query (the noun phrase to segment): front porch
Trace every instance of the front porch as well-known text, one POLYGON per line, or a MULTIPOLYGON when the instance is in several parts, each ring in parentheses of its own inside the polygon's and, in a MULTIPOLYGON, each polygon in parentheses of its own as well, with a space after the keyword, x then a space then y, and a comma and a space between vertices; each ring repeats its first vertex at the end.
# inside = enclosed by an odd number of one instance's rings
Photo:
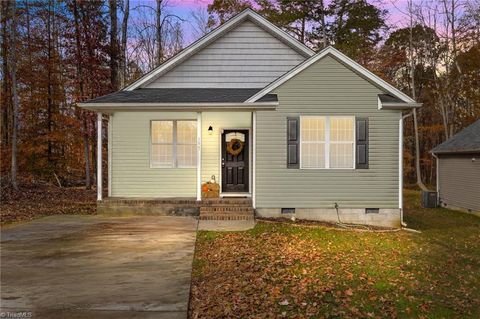
MULTIPOLYGON (((102 195, 102 173, 100 165, 98 171, 98 190, 99 212, 106 212, 107 208, 115 210, 120 207, 132 207, 131 211, 146 212, 155 211, 161 206, 164 214, 187 215, 199 215, 200 202, 204 196, 202 186, 213 180, 218 184, 218 198, 248 198, 249 206, 255 207, 256 110, 246 111, 212 110, 193 112, 143 112, 132 119, 130 112, 113 112, 108 115, 108 195, 105 200, 102 195), (240 148, 238 154, 233 154, 231 148, 232 141, 237 141, 235 145, 240 148)), ((103 115, 98 112, 98 163, 103 162, 101 148, 103 115)))
POLYGON ((110 197, 97 202, 97 213, 102 214, 116 216, 144 215, 147 216, 191 216, 196 217, 201 220, 254 220, 254 211, 251 198, 234 198, 230 197, 218 198, 203 198, 200 202, 193 198, 130 198, 110 197))

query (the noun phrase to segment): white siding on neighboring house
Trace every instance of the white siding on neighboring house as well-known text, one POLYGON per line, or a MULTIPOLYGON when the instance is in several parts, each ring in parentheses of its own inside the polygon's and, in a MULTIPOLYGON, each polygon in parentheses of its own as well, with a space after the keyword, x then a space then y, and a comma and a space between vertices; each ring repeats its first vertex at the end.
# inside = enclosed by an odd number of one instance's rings
POLYGON ((438 160, 439 169, 438 173, 439 185, 439 195, 442 204, 447 206, 480 212, 480 154, 453 154, 451 155, 439 155, 438 160))
POLYGON ((258 88, 262 88, 306 59, 296 51, 255 24, 247 20, 199 52, 164 75, 143 87, 149 88, 258 88))

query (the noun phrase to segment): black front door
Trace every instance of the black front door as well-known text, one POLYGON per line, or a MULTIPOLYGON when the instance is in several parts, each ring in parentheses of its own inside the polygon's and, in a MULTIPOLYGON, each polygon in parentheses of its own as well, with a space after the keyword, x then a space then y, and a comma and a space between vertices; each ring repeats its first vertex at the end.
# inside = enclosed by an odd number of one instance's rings
POLYGON ((224 130, 221 137, 222 151, 222 192, 248 192, 249 184, 249 147, 248 143, 249 141, 248 130, 224 130))

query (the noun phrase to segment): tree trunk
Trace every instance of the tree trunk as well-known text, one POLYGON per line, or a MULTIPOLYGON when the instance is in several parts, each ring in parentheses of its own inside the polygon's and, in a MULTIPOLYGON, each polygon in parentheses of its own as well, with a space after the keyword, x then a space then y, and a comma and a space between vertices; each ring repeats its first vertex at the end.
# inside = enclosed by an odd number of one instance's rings
POLYGON ((157 5, 156 16, 156 34, 157 54, 157 66, 161 64, 163 59, 162 37, 162 25, 161 21, 162 5, 162 0, 156 0, 157 5))
POLYGON ((47 157, 50 168, 52 164, 52 143, 51 139, 52 127, 52 116, 54 105, 53 98, 52 75, 52 71, 51 69, 53 65, 52 58, 52 29, 51 25, 52 13, 52 0, 50 0, 48 4, 47 30, 47 56, 48 60, 47 71, 47 76, 48 80, 47 87, 47 129, 48 133, 47 144, 47 157))
POLYGON ((322 48, 326 48, 327 46, 326 26, 325 19, 325 12, 324 1, 322 0, 320 0, 321 11, 320 14, 320 20, 322 31, 321 30, 322 44, 322 48))
POLYGON ((420 161, 420 152, 419 141, 418 126, 417 113, 415 107, 413 110, 414 132, 415 130, 415 167, 417 180, 417 184, 421 189, 426 191, 427 189, 422 180, 420 161))
POLYGON ((19 103, 19 99, 17 89, 16 70, 17 72, 17 62, 16 58, 17 53, 16 40, 17 23, 16 10, 16 5, 15 0, 12 4, 11 31, 11 43, 10 47, 11 55, 10 53, 11 61, 11 79, 12 87, 13 109, 12 138, 11 169, 11 181, 12 187, 16 190, 18 190, 17 175, 17 144, 18 122, 19 103))
MULTIPOLYGON (((410 67, 411 93, 414 100, 416 99, 415 80, 415 64, 413 52, 413 9, 411 0, 408 3, 410 21, 409 36, 409 49, 410 67)), ((418 126, 417 113, 415 107, 413 110, 414 131, 415 139, 415 166, 417 185, 423 190, 427 190, 422 180, 421 168, 420 163, 420 152, 419 141, 418 126)))
MULTIPOLYGON (((75 27, 76 49, 76 53, 77 63, 76 67, 77 75, 79 86, 79 95, 77 100, 83 100, 85 96, 84 91, 84 86, 82 61, 81 40, 81 35, 79 21, 79 17, 78 4, 76 0, 73 2, 74 22, 75 27)), ((82 111, 78 117, 82 119, 83 125, 83 136, 84 150, 85 172, 85 185, 86 189, 91 189, 89 147, 88 131, 87 118, 86 120, 87 115, 85 111, 82 111)))
POLYGON ((83 114, 83 128, 84 132, 83 137, 84 146, 85 164, 85 185, 87 190, 91 189, 90 163, 89 144, 88 127, 88 123, 86 114, 83 114))
POLYGON ((304 44, 305 44, 305 34, 306 22, 306 18, 304 18, 306 17, 302 18, 301 29, 301 37, 300 41, 304 44))
POLYGON ((98 185, 97 180, 97 164, 98 166, 97 159, 97 155, 96 157, 97 151, 97 136, 95 133, 96 121, 96 117, 92 117, 94 118, 91 118, 90 127, 93 128, 93 133, 91 136, 91 144, 90 142, 91 148, 91 155, 93 174, 93 185, 98 185))
POLYGON ((127 39, 128 23, 130 7, 129 0, 125 0, 124 5, 124 14, 122 24, 122 30, 120 54, 121 55, 120 66, 120 87, 122 88, 125 86, 126 82, 127 55, 127 39))
POLYGON ((1 103, 2 115, 1 128, 2 136, 1 138, 2 146, 7 146, 10 142, 10 123, 12 104, 10 91, 11 87, 9 56, 9 42, 10 42, 8 29, 9 15, 9 1, 0 2, 1 11, 2 37, 2 51, 1 49, 2 57, 2 82, 1 103))
POLYGON ((110 18, 110 63, 111 83, 112 89, 116 91, 119 89, 119 48, 118 37, 117 30, 118 32, 117 25, 118 21, 117 16, 117 0, 109 0, 110 18))

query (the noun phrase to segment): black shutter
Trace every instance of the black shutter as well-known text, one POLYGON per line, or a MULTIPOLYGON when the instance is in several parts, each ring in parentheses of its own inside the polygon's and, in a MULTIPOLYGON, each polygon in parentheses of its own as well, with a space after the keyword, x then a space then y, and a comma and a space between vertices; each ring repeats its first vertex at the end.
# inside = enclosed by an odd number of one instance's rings
POLYGON ((368 169, 369 163, 369 149, 368 151, 369 145, 369 127, 368 118, 356 118, 356 169, 368 169))
POLYGON ((299 167, 299 117, 288 117, 287 120, 287 168, 298 169, 299 167))

